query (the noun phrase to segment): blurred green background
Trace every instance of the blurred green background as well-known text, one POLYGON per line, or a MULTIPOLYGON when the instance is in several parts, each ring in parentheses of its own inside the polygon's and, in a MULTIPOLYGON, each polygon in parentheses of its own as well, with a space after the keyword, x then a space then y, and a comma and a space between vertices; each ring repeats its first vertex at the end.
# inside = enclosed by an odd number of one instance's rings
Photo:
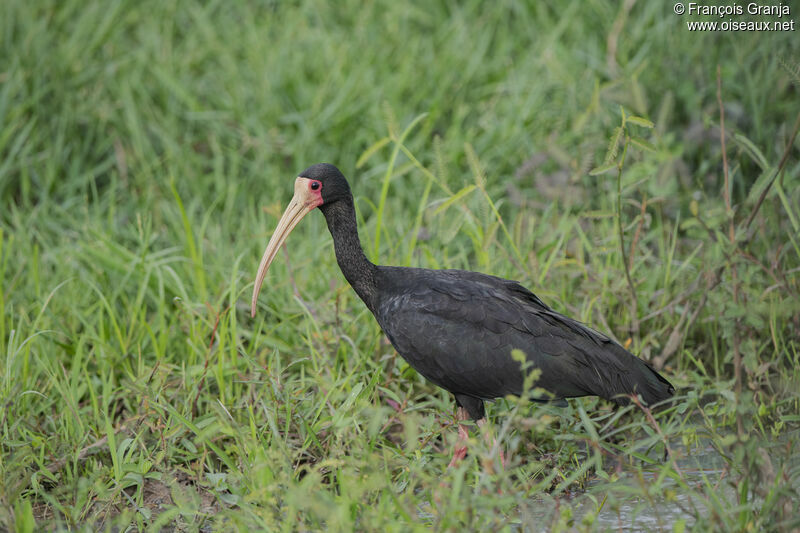
POLYGON ((596 491, 611 494, 607 509, 621 509, 632 494, 652 503, 667 493, 660 482, 670 478, 704 505, 663 523, 663 527, 788 528, 797 510, 797 467, 775 465, 771 478, 753 433, 768 440, 797 430, 800 311, 800 170, 796 139, 800 53, 797 32, 688 32, 683 18, 666 2, 363 2, 4 1, 0 7, 0 339, 5 347, 0 372, 0 525, 9 529, 122 527, 344 529, 530 527, 523 502, 588 489, 583 497, 533 521, 556 529, 599 528, 596 491), (642 449, 664 450, 661 436, 640 413, 625 411, 625 444, 607 444, 609 406, 594 399, 575 401, 563 416, 498 401, 489 412, 507 430, 511 464, 489 476, 481 454, 463 468, 446 471, 452 401, 399 360, 338 271, 322 216, 312 215, 296 230, 270 272, 255 321, 246 313, 255 267, 300 170, 316 162, 333 162, 349 177, 355 196, 367 256, 380 263, 479 270, 519 280, 556 308, 611 334, 657 366, 681 389, 681 406, 659 418, 664 434, 690 449, 703 439, 727 458, 732 496, 719 499, 713 484, 694 486, 676 473, 677 464, 642 461, 642 449), (613 449, 639 468, 660 468, 659 483, 617 490, 598 449, 613 449), (720 135, 720 103, 725 112, 725 165, 720 135), (610 483, 590 491, 590 479, 610 483), (740 513, 727 516, 732 500, 740 513))

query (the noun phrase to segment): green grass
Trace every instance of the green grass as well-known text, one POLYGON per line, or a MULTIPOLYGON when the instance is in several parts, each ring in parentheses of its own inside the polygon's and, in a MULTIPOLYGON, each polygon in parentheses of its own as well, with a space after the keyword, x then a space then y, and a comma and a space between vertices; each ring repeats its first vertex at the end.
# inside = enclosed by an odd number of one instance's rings
POLYGON ((576 1, 549 6, 544 3, 256 2, 10 1, 0 3, 0 360, 0 529, 249 530, 373 530, 604 529, 601 513, 621 513, 620 526, 651 529, 635 516, 680 501, 682 513, 658 519, 664 530, 785 531, 798 527, 800 472, 797 462, 800 395, 800 141, 790 145, 798 111, 800 44, 795 33, 689 33, 667 4, 576 1), (379 263, 478 270, 519 280, 555 308, 607 332, 656 365, 680 389, 676 404, 651 418, 635 407, 617 411, 598 399, 574 400, 563 410, 504 399, 488 406, 492 425, 509 457, 505 470, 476 431, 471 455, 458 469, 445 469, 454 438, 452 398, 420 377, 399 358, 338 271, 323 217, 313 214, 295 231, 268 274, 256 319, 249 319, 248 304, 257 262, 301 169, 320 161, 334 162, 351 179, 365 251, 379 263), (686 469, 685 458, 710 446, 723 463, 712 471, 686 469), (719 126, 718 78, 725 115, 725 164, 719 126))

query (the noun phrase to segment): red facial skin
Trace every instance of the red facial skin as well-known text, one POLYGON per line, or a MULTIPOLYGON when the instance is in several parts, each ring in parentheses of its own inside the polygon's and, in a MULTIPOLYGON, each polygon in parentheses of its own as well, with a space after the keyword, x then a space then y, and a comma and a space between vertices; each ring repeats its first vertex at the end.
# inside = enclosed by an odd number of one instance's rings
POLYGON ((320 181, 316 180, 308 180, 308 188, 310 196, 315 199, 314 207, 320 207, 324 202, 322 196, 322 185, 320 181), (314 189, 315 185, 318 188, 314 189))

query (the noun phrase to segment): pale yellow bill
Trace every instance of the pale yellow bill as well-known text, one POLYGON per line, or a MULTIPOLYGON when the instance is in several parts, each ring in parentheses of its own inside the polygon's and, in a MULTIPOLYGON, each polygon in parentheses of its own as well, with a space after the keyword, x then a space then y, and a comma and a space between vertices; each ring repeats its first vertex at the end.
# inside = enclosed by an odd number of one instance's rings
POLYGON ((308 179, 299 177, 295 180, 295 192, 293 197, 282 216, 263 254, 257 273, 251 303, 251 316, 255 317, 258 296, 267 271, 279 249, 291 232, 303 217, 319 205, 317 200, 309 192, 308 179))

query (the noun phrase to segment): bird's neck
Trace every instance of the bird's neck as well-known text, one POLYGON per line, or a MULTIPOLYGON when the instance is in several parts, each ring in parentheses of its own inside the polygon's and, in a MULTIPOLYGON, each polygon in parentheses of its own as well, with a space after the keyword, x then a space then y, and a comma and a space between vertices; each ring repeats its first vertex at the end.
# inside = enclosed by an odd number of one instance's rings
POLYGON ((377 267, 366 258, 359 239, 355 210, 352 197, 350 197, 320 208, 325 216, 328 227, 333 239, 337 262, 343 274, 358 295, 371 311, 375 303, 377 267))

